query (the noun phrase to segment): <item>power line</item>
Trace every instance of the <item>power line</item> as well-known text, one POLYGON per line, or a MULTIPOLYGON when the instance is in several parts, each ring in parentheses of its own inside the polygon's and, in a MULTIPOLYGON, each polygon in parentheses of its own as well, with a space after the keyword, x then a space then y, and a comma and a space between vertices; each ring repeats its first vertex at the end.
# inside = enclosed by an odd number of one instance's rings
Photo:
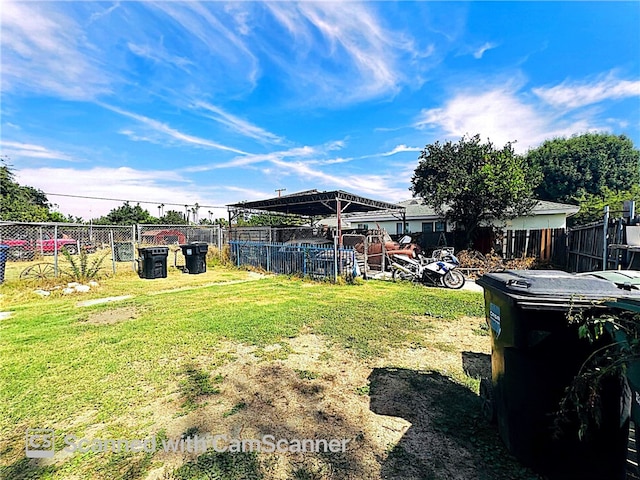
MULTIPOLYGON (((157 205, 162 204, 168 206, 172 206, 185 207, 185 205, 190 206, 195 206, 195 204, 175 203, 170 203, 145 201, 125 199, 120 199, 88 196, 65 194, 43 192, 48 196, 55 196, 77 198, 86 199, 101 200, 145 204, 157 205)), ((204 208, 226 208, 226 205, 202 205, 198 204, 199 207, 204 208)))

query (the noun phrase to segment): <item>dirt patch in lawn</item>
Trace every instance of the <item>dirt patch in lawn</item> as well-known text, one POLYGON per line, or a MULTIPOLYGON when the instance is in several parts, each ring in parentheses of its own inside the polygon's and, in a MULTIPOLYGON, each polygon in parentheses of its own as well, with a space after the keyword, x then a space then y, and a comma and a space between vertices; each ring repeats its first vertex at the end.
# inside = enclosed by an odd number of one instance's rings
POLYGON ((134 319, 138 317, 138 312, 136 308, 132 306, 128 306, 91 313, 84 322, 89 324, 98 325, 106 325, 118 323, 120 322, 134 319))
POLYGON ((489 339, 472 333, 479 319, 465 318, 439 326, 437 334, 426 328, 420 344, 394 350, 387 357, 364 360, 338 346, 328 344, 323 337, 308 332, 274 346, 259 348, 229 342, 221 344, 215 357, 197 357, 189 360, 199 372, 206 372, 216 385, 216 392, 196 398, 194 411, 185 411, 183 397, 179 393, 157 401, 144 416, 152 416, 152 428, 169 438, 226 435, 226 441, 262 439, 266 435, 285 440, 321 439, 345 441, 346 450, 337 452, 231 453, 182 454, 161 452, 154 455, 155 468, 148 473, 147 479, 218 478, 242 478, 234 476, 225 477, 225 472, 242 472, 248 478, 284 479, 452 479, 537 478, 522 467, 506 452, 495 430, 481 419, 478 399, 471 379, 464 374, 463 358, 471 358, 478 365, 486 360, 489 339), (281 352, 275 360, 265 357, 263 352, 281 352), (437 342, 454 343, 457 348, 441 348, 437 342), (467 378, 468 384, 454 378, 467 378))

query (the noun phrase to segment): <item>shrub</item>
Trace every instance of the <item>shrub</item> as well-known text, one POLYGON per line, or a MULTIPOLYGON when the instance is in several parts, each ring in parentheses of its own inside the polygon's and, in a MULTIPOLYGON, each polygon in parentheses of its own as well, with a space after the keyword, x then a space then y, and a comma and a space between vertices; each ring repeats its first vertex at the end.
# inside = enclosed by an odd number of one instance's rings
POLYGON ((61 251, 63 255, 69 264, 69 269, 64 273, 76 282, 84 282, 96 278, 106 257, 110 254, 107 250, 103 255, 94 257, 90 263, 87 251, 81 248, 76 257, 72 256, 65 247, 61 251))

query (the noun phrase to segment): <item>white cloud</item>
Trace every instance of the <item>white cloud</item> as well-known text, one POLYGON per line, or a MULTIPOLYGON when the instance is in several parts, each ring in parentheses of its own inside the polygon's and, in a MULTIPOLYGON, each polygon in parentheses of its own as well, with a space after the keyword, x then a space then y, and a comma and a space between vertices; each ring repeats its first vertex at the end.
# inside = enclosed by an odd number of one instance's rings
MULTIPOLYGON (((155 132, 161 133, 171 138, 184 143, 226 151, 244 155, 247 152, 206 139, 184 133, 177 130, 171 127, 166 124, 148 117, 123 110, 119 108, 110 105, 102 104, 103 107, 127 117, 134 119, 138 121, 155 132)), ((135 140, 148 140, 147 136, 140 136, 127 129, 119 131, 135 140)))
POLYGON ((269 198, 273 196, 273 194, 264 192, 259 190, 240 187, 232 186, 223 186, 222 189, 236 193, 242 194, 244 198, 238 201, 249 200, 256 200, 260 199, 269 198))
POLYGON ((0 143, 2 154, 14 158, 27 157, 32 158, 55 159, 67 161, 76 161, 72 156, 62 152, 55 151, 39 145, 28 144, 3 140, 1 140, 0 143))
POLYGON ((577 108, 608 100, 620 99, 629 97, 640 96, 640 80, 622 80, 614 77, 612 73, 591 82, 572 82, 566 81, 559 85, 552 87, 538 88, 534 88, 533 92, 539 97, 547 103, 557 108, 577 108))
POLYGON ((437 128, 450 138, 458 139, 464 135, 480 134, 483 140, 490 139, 498 148, 509 142, 515 142, 514 149, 518 152, 525 152, 528 148, 536 146, 546 139, 558 136, 567 136, 592 130, 604 130, 601 126, 596 125, 586 114, 577 119, 559 116, 555 112, 547 111, 536 105, 525 102, 514 88, 497 88, 481 92, 462 92, 455 95, 440 108, 423 110, 414 125, 417 128, 437 128))
POLYGON ((286 150, 273 152, 262 154, 247 154, 244 156, 236 157, 229 161, 203 165, 199 165, 183 168, 182 171, 187 172, 201 172, 225 168, 247 167, 251 165, 256 164, 289 158, 306 158, 312 155, 318 154, 319 150, 313 147, 304 146, 302 147, 297 147, 286 150))
POLYGON ((485 52, 496 47, 498 45, 490 42, 487 42, 473 52, 473 56, 477 59, 481 59, 485 52))
POLYGON ((93 47, 88 41, 81 28, 73 19, 56 11, 53 5, 47 2, 41 3, 4 1, 0 18, 2 58, 2 87, 4 91, 21 88, 39 92, 53 93, 64 98, 85 100, 110 91, 110 86, 114 79, 111 73, 102 70, 92 51, 93 47))
POLYGON ((162 43, 154 45, 142 45, 129 42, 127 46, 131 52, 138 56, 157 62, 161 62, 173 65, 185 70, 187 67, 195 65, 193 61, 182 56, 174 55, 167 52, 162 43))
POLYGON ((335 188, 344 189, 356 193, 360 193, 371 196, 376 199, 382 199, 386 201, 400 201, 409 197, 408 188, 398 188, 398 179, 396 175, 363 175, 359 174, 349 175, 340 175, 330 174, 313 168, 308 164, 304 162, 290 162, 278 160, 272 160, 273 164, 280 168, 280 175, 287 175, 293 174, 305 180, 311 180, 318 181, 330 188, 335 188))
MULTIPOLYGON (((172 170, 138 170, 126 167, 111 168, 105 167, 95 167, 90 169, 52 168, 36 168, 15 170, 16 180, 21 184, 33 186, 47 193, 60 194, 70 194, 82 196, 137 200, 163 203, 207 204, 206 200, 194 192, 192 185, 184 178, 172 170)), ((59 210, 64 214, 70 214, 87 219, 103 215, 123 203, 117 201, 95 200, 64 197, 51 195, 48 200, 59 205, 59 210)), ((141 204, 153 214, 157 213, 155 205, 141 204)))
POLYGON ((395 32, 384 28, 381 21, 370 6, 354 2, 303 2, 297 3, 275 2, 267 5, 276 20, 289 32, 296 47, 296 62, 291 62, 290 57, 284 58, 276 47, 271 50, 272 59, 285 71, 294 87, 303 87, 308 100, 322 101, 330 104, 354 102, 389 94, 395 94, 402 84, 412 80, 404 73, 409 62, 402 61, 424 55, 403 32, 395 32), (309 91, 315 92, 312 96, 307 95, 309 91))
POLYGON ((390 156, 403 152, 417 152, 422 150, 422 148, 416 147, 409 147, 403 144, 395 146, 391 151, 380 154, 383 156, 390 156))
MULTIPOLYGON (((203 62, 213 59, 224 69, 222 73, 227 77, 236 80, 249 83, 250 88, 254 87, 259 71, 258 60, 247 44, 243 36, 237 34, 232 26, 235 21, 228 21, 222 17, 224 9, 213 11, 217 7, 216 2, 209 3, 159 1, 144 3, 149 6, 161 11, 182 29, 185 38, 194 39, 206 49, 202 52, 207 56, 202 58, 203 62)), ((194 53, 201 51, 196 46, 192 45, 194 53)), ((206 76, 210 79, 212 72, 208 71, 206 76)), ((231 20, 239 18, 237 12, 231 20)))
POLYGON ((247 121, 226 112, 221 108, 205 102, 197 102, 193 105, 214 115, 204 115, 207 117, 226 126, 240 134, 260 141, 275 144, 280 144, 284 142, 282 138, 270 132, 247 121))

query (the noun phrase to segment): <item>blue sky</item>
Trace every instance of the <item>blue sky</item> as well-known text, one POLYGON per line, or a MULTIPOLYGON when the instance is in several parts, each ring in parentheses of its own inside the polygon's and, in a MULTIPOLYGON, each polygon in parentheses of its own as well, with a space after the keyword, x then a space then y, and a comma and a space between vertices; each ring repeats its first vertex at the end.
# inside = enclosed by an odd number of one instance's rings
MULTIPOLYGON (((53 193, 151 201, 143 206, 156 215, 159 203, 202 204, 199 216, 227 216, 217 205, 276 196, 275 189, 286 188, 285 194, 313 188, 321 190, 342 189, 389 202, 410 198, 409 183, 420 151, 426 144, 478 133, 500 146, 512 140, 520 153, 550 138, 600 130, 628 136, 640 147, 640 2, 320 2, 111 2, 3 2, 1 18, 1 154, 9 157, 20 182, 53 193)), ((122 203, 51 196, 61 212, 89 218, 102 215, 122 203)))

